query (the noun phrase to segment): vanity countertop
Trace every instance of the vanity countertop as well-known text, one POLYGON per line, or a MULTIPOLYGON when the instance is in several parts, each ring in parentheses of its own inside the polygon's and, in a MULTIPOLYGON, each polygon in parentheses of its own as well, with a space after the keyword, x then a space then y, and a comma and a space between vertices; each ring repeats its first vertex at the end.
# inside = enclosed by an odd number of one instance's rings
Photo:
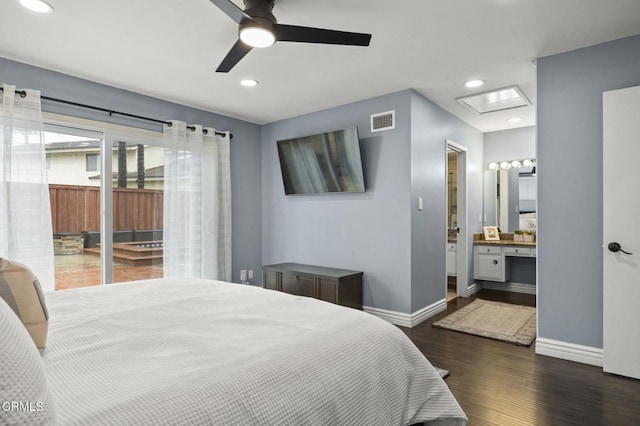
POLYGON ((513 240, 503 240, 495 241, 479 240, 475 240, 473 245, 487 245, 510 246, 519 246, 532 247, 536 247, 536 242, 517 242, 513 240))
POLYGON ((476 233, 478 234, 474 234, 473 241, 474 245, 487 245, 510 246, 536 247, 536 242, 518 242, 514 241, 514 233, 500 233, 500 238, 502 239, 496 241, 492 240, 488 241, 484 239, 484 234, 476 233))

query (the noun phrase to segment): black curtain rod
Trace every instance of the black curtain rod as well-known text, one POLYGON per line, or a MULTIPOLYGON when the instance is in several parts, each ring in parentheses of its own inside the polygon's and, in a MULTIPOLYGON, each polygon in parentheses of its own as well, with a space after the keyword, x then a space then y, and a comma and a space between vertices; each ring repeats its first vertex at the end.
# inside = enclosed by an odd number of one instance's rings
MULTIPOLYGON (((148 121, 160 124, 165 124, 171 128, 172 123, 167 121, 131 114, 108 109, 74 102, 40 95, 42 100, 64 104, 89 109, 104 112, 109 114, 109 116, 115 115, 119 115, 131 118, 148 121)), ((15 93, 19 94, 21 98, 25 98, 27 96, 27 92, 23 90, 16 90, 15 93)), ((224 136, 226 133, 215 131, 216 135, 224 136)), ((195 131, 195 126, 187 126, 188 130, 195 131)), ((233 134, 229 133, 230 139, 233 139, 233 134)), ((203 129, 204 134, 208 133, 207 129, 203 129)), ((3 91, 3 87, 0 86, 0 91, 3 91)))

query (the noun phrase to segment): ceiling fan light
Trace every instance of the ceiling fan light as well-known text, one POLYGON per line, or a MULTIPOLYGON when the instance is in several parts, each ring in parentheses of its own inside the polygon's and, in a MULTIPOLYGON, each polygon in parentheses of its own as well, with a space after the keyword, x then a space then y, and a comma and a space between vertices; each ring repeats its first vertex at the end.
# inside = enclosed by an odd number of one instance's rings
POLYGON ((39 13, 53 13, 53 8, 50 4, 43 0, 19 0, 19 3, 24 7, 32 11, 39 13))
POLYGON ((253 26, 249 26, 242 29, 239 35, 241 40, 246 44, 253 47, 259 48, 263 48, 271 46, 275 43, 275 37, 273 33, 265 28, 253 26))

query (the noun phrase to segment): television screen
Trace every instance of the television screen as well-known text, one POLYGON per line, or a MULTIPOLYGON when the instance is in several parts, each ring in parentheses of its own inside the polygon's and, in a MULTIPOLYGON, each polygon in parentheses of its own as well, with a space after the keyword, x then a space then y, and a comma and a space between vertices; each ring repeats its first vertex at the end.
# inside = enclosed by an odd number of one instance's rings
POLYGON ((309 194, 351 192, 364 192, 365 189, 357 126, 345 129, 310 136, 278 141, 277 146, 286 195, 297 194, 309 194))

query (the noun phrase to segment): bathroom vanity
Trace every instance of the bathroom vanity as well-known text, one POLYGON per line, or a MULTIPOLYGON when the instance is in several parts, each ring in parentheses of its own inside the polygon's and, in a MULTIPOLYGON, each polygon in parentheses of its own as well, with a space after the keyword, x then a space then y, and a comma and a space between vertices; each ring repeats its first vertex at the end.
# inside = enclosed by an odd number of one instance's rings
POLYGON ((481 233, 474 236, 474 279, 480 280, 500 282, 507 282, 511 281, 511 259, 517 257, 532 258, 536 258, 536 243, 524 242, 515 242, 513 239, 513 234, 501 234, 501 241, 485 241, 481 233))

